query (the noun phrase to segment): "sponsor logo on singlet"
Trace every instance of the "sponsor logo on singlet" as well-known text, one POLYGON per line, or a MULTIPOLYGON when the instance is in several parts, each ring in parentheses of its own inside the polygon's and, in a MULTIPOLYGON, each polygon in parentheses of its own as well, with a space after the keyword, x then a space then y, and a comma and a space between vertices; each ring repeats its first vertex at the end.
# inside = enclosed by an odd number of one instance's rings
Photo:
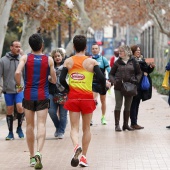
POLYGON ((34 60, 42 60, 42 58, 34 58, 34 60))
POLYGON ((77 73, 72 73, 71 76, 72 79, 77 80, 81 80, 85 79, 85 76, 83 74, 77 73))

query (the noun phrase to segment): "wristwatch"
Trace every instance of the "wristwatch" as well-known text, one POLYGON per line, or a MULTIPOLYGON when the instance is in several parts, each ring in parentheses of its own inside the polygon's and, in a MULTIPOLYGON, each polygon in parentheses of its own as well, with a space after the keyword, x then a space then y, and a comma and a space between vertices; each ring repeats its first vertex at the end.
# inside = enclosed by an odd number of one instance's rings
POLYGON ((21 85, 16 85, 17 90, 18 89, 23 88, 23 86, 21 85))

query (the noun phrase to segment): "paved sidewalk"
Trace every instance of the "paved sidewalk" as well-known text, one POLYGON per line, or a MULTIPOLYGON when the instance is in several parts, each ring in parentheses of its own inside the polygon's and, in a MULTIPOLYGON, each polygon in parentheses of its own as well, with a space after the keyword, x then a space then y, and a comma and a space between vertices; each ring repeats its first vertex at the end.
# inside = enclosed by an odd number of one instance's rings
MULTIPOLYGON (((115 105, 113 88, 112 91, 112 95, 107 95, 107 113, 106 118, 109 124, 104 126, 100 123, 101 114, 100 107, 100 101, 94 113, 93 119, 94 125, 91 127, 92 137, 87 156, 89 167, 85 170, 170 170, 170 130, 166 129, 165 127, 170 124, 170 109, 166 101, 163 99, 164 97, 158 94, 154 88, 153 91, 153 95, 152 99, 141 103, 139 114, 139 124, 145 127, 144 130, 115 132, 114 129, 114 114, 113 110, 115 105)), ((43 170, 71 170, 80 169, 80 167, 75 168, 71 167, 70 162, 73 152, 73 148, 69 134, 70 127, 69 118, 66 131, 65 138, 61 140, 56 140, 54 137, 54 132, 55 130, 51 120, 48 115, 47 126, 47 135, 43 153, 43 163, 44 167, 43 170)), ((11 141, 6 141, 4 140, 8 132, 7 130, 6 119, 1 119, 0 124, 0 170, 32 170, 35 168, 29 167, 29 153, 27 148, 26 139, 20 140, 15 132, 15 140, 11 141)), ((16 129, 16 120, 14 123, 14 129, 16 129)), ((122 125, 122 113, 120 124, 122 125)), ((24 132, 25 130, 25 121, 24 123, 24 132)))

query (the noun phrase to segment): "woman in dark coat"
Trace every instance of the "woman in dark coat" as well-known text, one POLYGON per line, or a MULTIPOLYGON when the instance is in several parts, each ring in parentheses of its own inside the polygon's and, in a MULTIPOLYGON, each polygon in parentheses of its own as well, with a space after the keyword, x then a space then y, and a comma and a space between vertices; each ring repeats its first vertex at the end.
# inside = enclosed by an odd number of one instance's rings
POLYGON ((114 86, 115 98, 115 103, 116 101, 114 113, 115 119, 115 131, 121 131, 119 124, 121 110, 123 103, 123 98, 124 100, 123 122, 123 126, 122 129, 125 130, 133 130, 128 124, 130 113, 131 101, 132 103, 133 96, 127 96, 124 94, 123 94, 121 90, 122 86, 122 80, 125 82, 129 82, 135 84, 139 83, 140 80, 142 75, 139 64, 135 61, 133 57, 131 57, 132 53, 130 47, 125 45, 119 47, 119 57, 117 61, 114 64, 109 74, 109 78, 111 82, 114 86))
POLYGON ((137 130, 145 128, 137 124, 137 120, 138 116, 140 102, 141 100, 144 101, 149 100, 152 96, 152 81, 149 74, 152 72, 153 72, 155 66, 154 64, 150 64, 148 65, 145 61, 143 57, 140 52, 140 47, 136 45, 135 45, 131 47, 131 48, 133 55, 138 63, 139 63, 142 73, 143 74, 140 83, 138 85, 138 94, 135 96, 133 98, 130 111, 131 127, 137 130), (148 77, 150 85, 150 86, 148 90, 143 90, 141 89, 141 85, 142 79, 144 75, 148 77))

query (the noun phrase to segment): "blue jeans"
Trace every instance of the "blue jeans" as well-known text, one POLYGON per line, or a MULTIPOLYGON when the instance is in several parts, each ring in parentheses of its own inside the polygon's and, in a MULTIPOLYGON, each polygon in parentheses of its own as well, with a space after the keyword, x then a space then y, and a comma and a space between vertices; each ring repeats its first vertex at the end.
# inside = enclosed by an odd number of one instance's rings
POLYGON ((51 118, 57 131, 58 136, 60 134, 64 134, 65 132, 65 130, 67 122, 67 111, 68 110, 64 109, 63 105, 56 103, 53 102, 53 95, 51 94, 49 95, 50 101, 50 107, 48 111, 51 118), (57 111, 59 108, 59 116, 57 115, 57 111))

